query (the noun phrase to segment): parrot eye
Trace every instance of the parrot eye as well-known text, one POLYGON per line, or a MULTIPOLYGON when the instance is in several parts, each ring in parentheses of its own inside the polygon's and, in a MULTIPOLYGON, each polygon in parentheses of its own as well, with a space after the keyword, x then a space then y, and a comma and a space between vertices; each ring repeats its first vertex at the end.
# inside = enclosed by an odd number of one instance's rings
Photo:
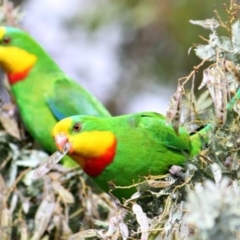
POLYGON ((79 132, 81 130, 81 126, 80 123, 76 123, 75 125, 74 123, 73 130, 75 132, 79 132))
POLYGON ((11 42, 11 38, 9 36, 5 36, 2 41, 4 44, 9 44, 11 42))

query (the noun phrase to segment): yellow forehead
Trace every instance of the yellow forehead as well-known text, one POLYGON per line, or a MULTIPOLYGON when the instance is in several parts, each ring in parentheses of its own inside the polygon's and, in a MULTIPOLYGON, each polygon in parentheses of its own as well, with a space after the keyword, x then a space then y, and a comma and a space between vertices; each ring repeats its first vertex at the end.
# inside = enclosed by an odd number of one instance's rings
POLYGON ((62 120, 57 123, 54 127, 52 131, 53 136, 54 136, 60 132, 66 132, 64 133, 68 132, 68 131, 72 125, 72 119, 70 118, 66 118, 62 120))
POLYGON ((59 121, 63 123, 61 125, 63 129, 70 130, 70 129, 72 126, 73 122, 71 118, 64 118, 66 119, 61 119, 63 120, 59 121))
POLYGON ((0 27, 0 39, 2 39, 6 32, 6 28, 4 27, 0 27))

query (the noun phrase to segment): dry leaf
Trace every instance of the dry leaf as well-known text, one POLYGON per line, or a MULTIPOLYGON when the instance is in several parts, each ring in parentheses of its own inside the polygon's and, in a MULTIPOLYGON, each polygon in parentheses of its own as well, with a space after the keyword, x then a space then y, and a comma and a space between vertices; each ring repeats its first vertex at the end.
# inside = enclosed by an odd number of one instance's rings
POLYGON ((56 181, 53 181, 52 184, 53 189, 60 197, 62 201, 66 204, 66 203, 71 204, 75 202, 74 199, 74 197, 71 192, 70 192, 61 185, 60 182, 56 181))
POLYGON ((140 229, 142 234, 141 235, 141 240, 146 240, 148 239, 148 235, 149 227, 148 220, 146 215, 143 211, 140 205, 136 204, 133 204, 132 209, 133 213, 136 215, 136 219, 139 225, 140 225, 140 229))

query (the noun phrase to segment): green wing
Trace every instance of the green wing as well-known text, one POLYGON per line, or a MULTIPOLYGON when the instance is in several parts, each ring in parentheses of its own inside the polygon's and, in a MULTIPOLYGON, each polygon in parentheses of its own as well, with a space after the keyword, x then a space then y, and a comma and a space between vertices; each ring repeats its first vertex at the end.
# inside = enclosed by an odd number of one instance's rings
POLYGON ((52 86, 52 90, 46 96, 46 101, 49 107, 56 118, 58 120, 74 115, 90 115, 104 117, 110 117, 111 115, 101 103, 88 92, 72 80, 66 78, 62 78, 54 81, 52 86))
POLYGON ((171 125, 166 123, 166 118, 162 115, 157 113, 151 112, 145 112, 147 113, 142 113, 140 117, 139 127, 141 128, 145 128, 147 130, 152 133, 152 137, 156 139, 159 143, 160 144, 166 147, 175 151, 183 151, 190 152, 191 146, 189 135, 184 128, 180 128, 179 133, 177 135, 171 125))

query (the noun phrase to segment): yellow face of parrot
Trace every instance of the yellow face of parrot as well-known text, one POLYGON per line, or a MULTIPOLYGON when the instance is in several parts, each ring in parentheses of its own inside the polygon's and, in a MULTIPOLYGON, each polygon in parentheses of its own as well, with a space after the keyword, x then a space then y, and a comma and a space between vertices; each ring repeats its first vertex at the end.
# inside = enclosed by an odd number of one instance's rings
POLYGON ((18 29, 9 27, 0 27, 0 65, 3 70, 8 76, 10 84, 12 84, 25 77, 33 66, 37 60, 37 57, 33 54, 24 49, 24 46, 27 47, 24 41, 29 41, 29 37, 26 33, 25 39, 21 36, 21 41, 19 41, 18 34, 20 33, 18 29))
POLYGON ((91 130, 86 127, 84 123, 84 118, 89 118, 82 116, 75 116, 66 118, 58 122, 54 127, 52 131, 53 136, 58 150, 62 152, 66 144, 70 144, 70 148, 67 154, 76 161, 83 169, 88 175, 92 176, 96 176, 102 172, 106 166, 112 162, 115 154, 116 144, 116 140, 114 135, 111 131, 107 131, 91 130))

